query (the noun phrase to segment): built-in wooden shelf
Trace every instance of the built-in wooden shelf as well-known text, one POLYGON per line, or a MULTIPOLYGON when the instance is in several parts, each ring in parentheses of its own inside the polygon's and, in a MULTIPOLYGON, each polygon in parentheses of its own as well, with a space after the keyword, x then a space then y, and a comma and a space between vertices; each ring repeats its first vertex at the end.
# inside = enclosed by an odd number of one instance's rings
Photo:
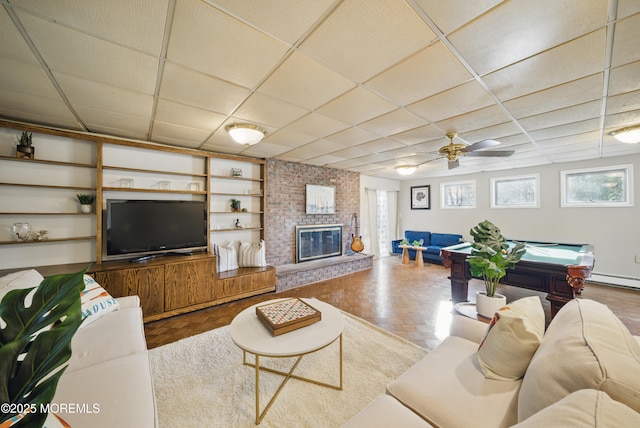
POLYGON ((211 175, 211 178, 229 180, 248 181, 259 182, 263 182, 264 180, 265 179, 259 178, 238 177, 231 176, 213 175, 211 175))
POLYGON ((162 193, 185 194, 205 195, 209 192, 203 190, 197 191, 184 190, 160 189, 136 188, 110 187, 103 187, 102 190, 104 191, 127 192, 157 193, 162 193))
POLYGON ((61 189, 74 190, 96 191, 96 187, 74 186, 50 185, 38 184, 16 183, 0 182, 0 185, 5 186, 36 188, 61 189))
POLYGON ((95 164, 80 163, 72 162, 56 161, 54 160, 36 159, 18 158, 14 157, 4 156, 0 156, 0 159, 5 160, 23 162, 37 163, 44 164, 48 164, 60 166, 80 167, 87 168, 96 168, 95 164))
POLYGON ((145 169, 125 167, 113 166, 103 166, 102 169, 105 170, 114 170, 131 172, 150 173, 164 175, 170 175, 190 177, 207 177, 207 173, 189 172, 176 172, 172 171, 160 170, 145 169))
POLYGON ((0 241, 0 245, 6 245, 15 244, 19 245, 30 244, 41 244, 51 242, 79 241, 93 240, 96 239, 96 236, 84 236, 82 237, 55 238, 49 238, 44 240, 30 241, 0 241))

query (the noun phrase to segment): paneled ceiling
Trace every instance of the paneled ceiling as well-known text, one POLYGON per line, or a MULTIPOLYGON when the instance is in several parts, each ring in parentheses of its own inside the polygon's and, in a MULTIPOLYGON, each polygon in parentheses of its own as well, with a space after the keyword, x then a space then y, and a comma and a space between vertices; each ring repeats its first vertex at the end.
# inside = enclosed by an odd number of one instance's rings
POLYGON ((619 144, 609 134, 612 130, 640 123, 640 0, 268 0, 0 0, 0 117, 69 129, 226 153, 283 160, 356 171, 371 176, 402 179, 393 168, 401 164, 421 165, 411 178, 473 173, 640 153, 640 145, 619 144), (462 157, 458 168, 450 170, 436 150, 447 143, 445 132, 457 131, 456 143, 471 144, 488 138, 502 142, 492 149, 516 151, 511 157, 462 157), (232 141, 224 127, 244 121, 266 129, 266 139, 248 148, 232 141))

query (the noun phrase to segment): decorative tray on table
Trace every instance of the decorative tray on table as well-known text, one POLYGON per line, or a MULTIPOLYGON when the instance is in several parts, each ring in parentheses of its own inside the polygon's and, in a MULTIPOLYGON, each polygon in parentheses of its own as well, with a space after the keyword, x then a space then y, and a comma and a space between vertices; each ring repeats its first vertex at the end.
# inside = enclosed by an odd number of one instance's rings
POLYGON ((275 336, 295 330, 315 323, 321 321, 321 312, 311 306, 298 298, 289 299, 256 307, 256 313, 258 317, 262 322, 271 332, 275 336))

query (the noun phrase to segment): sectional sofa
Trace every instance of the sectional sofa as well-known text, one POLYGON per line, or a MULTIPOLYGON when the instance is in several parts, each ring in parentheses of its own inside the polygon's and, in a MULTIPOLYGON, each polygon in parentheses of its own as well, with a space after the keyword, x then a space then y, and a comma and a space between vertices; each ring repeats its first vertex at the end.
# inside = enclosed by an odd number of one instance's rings
POLYGON ((605 305, 587 299, 575 299, 564 306, 553 319, 546 331, 540 325, 540 312, 532 300, 539 297, 529 297, 513 303, 498 312, 490 328, 480 321, 456 315, 448 338, 407 371, 387 386, 386 394, 382 394, 345 425, 350 428, 399 426, 408 427, 510 427, 530 428, 546 426, 615 427, 640 427, 640 337, 632 336, 624 325, 605 305), (532 318, 525 313, 532 310, 536 313, 532 318))
MULTIPOLYGON (((114 299, 90 277, 85 274, 85 289, 82 298, 84 320, 71 342, 72 354, 67 367, 60 379, 50 408, 57 417, 50 413, 45 426, 50 427, 67 426, 59 422, 58 417, 72 427, 110 428, 115 427, 157 427, 157 416, 153 382, 144 332, 142 312, 139 298, 135 296, 114 299)), ((44 278, 35 270, 24 270, 0 278, 0 299, 12 289, 37 287, 44 278)))
MULTIPOLYGON (((461 243, 462 235, 457 234, 439 233, 424 231, 419 231, 407 230, 404 235, 410 244, 416 241, 424 240, 422 246, 427 248, 422 253, 424 261, 438 264, 442 264, 440 256, 440 250, 445 247, 461 243)), ((403 254, 403 249, 399 246, 403 240, 392 240, 392 254, 403 254)), ((410 260, 415 260, 416 250, 408 249, 410 260)))

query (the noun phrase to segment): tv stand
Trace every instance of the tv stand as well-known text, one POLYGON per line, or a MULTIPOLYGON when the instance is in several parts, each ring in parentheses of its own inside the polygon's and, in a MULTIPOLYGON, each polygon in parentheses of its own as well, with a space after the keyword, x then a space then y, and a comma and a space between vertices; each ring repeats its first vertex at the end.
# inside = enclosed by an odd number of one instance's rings
POLYGON ((190 251, 176 251, 174 252, 170 252, 155 254, 147 255, 136 258, 129 261, 132 263, 141 263, 153 259, 166 256, 192 256, 194 252, 190 251))

